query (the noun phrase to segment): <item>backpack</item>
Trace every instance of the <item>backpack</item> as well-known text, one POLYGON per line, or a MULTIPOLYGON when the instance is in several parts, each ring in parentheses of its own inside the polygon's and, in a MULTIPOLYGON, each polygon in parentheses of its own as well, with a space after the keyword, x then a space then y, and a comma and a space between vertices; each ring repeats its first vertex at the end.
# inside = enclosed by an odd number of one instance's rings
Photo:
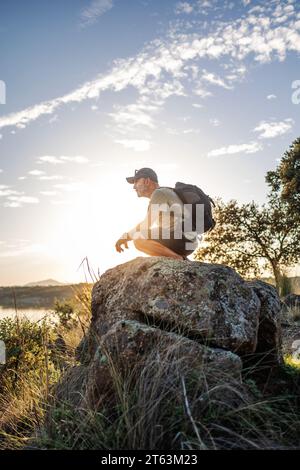
POLYGON ((197 224, 196 223, 196 207, 199 203, 204 205, 204 228, 202 234, 211 230, 215 227, 216 223, 212 215, 212 205, 215 206, 213 200, 207 195, 198 187, 194 185, 177 182, 173 190, 181 200, 185 204, 192 204, 192 227, 193 231, 196 231, 197 224))

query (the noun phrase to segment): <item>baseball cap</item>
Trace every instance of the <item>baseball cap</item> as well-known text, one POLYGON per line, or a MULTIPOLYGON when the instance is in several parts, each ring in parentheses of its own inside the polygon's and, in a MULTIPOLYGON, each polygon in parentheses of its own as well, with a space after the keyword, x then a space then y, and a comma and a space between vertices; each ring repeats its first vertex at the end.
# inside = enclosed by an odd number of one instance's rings
POLYGON ((157 183, 158 183, 158 179, 157 175, 154 170, 153 170, 150 168, 142 168, 139 170, 135 170, 135 172, 134 176, 128 177, 126 179, 128 183, 133 184, 134 184, 135 180, 139 179, 140 178, 148 178, 157 183))

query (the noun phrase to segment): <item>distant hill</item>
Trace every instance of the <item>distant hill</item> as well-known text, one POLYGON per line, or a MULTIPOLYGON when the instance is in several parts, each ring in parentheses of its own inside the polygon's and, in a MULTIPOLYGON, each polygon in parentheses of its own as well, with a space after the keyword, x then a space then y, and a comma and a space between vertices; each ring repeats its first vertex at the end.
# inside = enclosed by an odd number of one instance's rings
POLYGON ((35 282, 26 283, 24 287, 45 286, 58 286, 67 285, 64 283, 62 283, 52 279, 46 279, 48 280, 44 280, 35 282))
POLYGON ((29 284, 25 284, 24 287, 29 287, 42 286, 62 286, 67 285, 63 282, 60 282, 56 281, 53 279, 45 279, 44 281, 30 282, 27 283, 29 284))

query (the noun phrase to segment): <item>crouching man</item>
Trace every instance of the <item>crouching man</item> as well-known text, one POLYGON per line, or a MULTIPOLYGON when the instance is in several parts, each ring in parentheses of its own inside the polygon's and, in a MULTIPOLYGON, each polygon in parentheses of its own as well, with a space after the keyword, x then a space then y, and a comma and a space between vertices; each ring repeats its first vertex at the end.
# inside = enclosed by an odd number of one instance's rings
POLYGON ((177 259, 185 259, 198 247, 197 232, 183 232, 183 224, 186 213, 183 203, 176 193, 171 188, 159 186, 157 175, 151 168, 143 168, 139 170, 135 170, 135 175, 126 178, 127 182, 133 185, 138 197, 145 197, 150 199, 149 205, 145 219, 132 229, 122 235, 117 241, 115 245, 117 251, 120 252, 124 251, 123 246, 128 249, 128 242, 132 240, 137 250, 142 252, 151 256, 162 256, 177 259))

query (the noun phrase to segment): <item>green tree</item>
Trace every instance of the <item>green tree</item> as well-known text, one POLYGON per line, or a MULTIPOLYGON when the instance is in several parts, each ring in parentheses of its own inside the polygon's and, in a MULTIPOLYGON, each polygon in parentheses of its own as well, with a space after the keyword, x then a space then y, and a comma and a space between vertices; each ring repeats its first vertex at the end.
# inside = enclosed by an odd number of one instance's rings
POLYGON ((290 208, 294 213, 294 214, 300 218, 300 138, 297 138, 291 145, 289 149, 285 153, 275 171, 269 171, 266 176, 266 180, 271 189, 271 193, 280 195, 282 200, 289 204, 290 208))
POLYGON ((300 247, 299 223, 296 217, 291 216, 289 205, 273 193, 269 198, 269 204, 260 207, 253 202, 246 204, 240 205, 234 200, 226 204, 220 200, 217 203, 214 214, 217 224, 214 230, 206 235, 204 243, 197 251, 195 255, 196 260, 220 263, 231 266, 244 276, 249 277, 260 275, 268 271, 274 275, 277 288, 280 292, 281 276, 286 267, 291 267, 299 261, 300 247))

